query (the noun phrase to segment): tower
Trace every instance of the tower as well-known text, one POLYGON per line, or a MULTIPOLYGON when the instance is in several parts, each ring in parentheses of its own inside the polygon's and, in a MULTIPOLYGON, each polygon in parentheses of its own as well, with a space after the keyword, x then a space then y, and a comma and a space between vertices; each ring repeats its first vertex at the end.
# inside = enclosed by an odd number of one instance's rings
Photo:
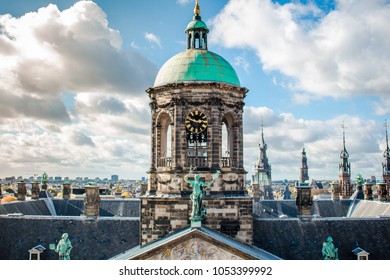
POLYGON ((349 199, 353 193, 353 191, 350 179, 351 174, 351 170, 349 160, 349 155, 346 149, 345 132, 345 126, 343 122, 342 126, 343 130, 343 149, 340 154, 341 163, 339 165, 339 185, 341 190, 340 197, 340 198, 345 199, 349 199))
POLYGON ((187 46, 185 51, 170 58, 161 68, 152 87, 145 90, 150 98, 151 118, 151 164, 148 174, 148 185, 145 195, 141 197, 142 202, 141 215, 141 244, 144 245, 189 225, 189 217, 191 209, 190 188, 184 177, 189 174, 189 179, 193 179, 194 175, 199 175, 201 180, 209 182, 214 174, 219 170, 221 174, 206 192, 202 200, 208 212, 202 224, 251 245, 253 232, 252 209, 252 200, 245 192, 246 176, 243 161, 243 105, 248 89, 242 87, 236 73, 230 64, 222 57, 208 50, 207 38, 209 30, 206 24, 201 20, 199 3, 196 1, 193 18, 185 29, 187 46), (225 137, 222 132, 224 128, 227 132, 225 137), (221 148, 226 146, 226 152, 221 148))
POLYGON ((303 148, 302 153, 302 163, 300 171, 300 182, 306 182, 304 181, 309 180, 308 172, 308 168, 307 159, 305 148, 303 148))
POLYGON ((386 148, 383 154, 384 159, 384 163, 382 164, 383 168, 383 181, 388 185, 386 186, 390 187, 390 152, 388 140, 388 127, 387 120, 385 120, 386 138, 386 148))
MULTIPOLYGON (((268 159, 267 154, 267 145, 264 138, 264 127, 262 122, 261 133, 261 141, 259 145, 259 156, 256 163, 255 168, 255 172, 253 188, 255 193, 257 192, 256 188, 258 188, 258 193, 259 193, 258 197, 264 199, 274 199, 273 194, 272 187, 271 166, 268 159)), ((255 198, 256 200, 257 194, 255 198)))

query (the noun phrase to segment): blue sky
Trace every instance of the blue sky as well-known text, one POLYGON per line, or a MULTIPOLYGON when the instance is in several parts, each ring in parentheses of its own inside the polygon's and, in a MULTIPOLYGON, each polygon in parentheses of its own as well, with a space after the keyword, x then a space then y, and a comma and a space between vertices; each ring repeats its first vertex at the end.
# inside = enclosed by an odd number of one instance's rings
MULTIPOLYGON (((172 56, 185 50, 185 27, 192 17, 194 1, 185 0, 101 1, 43 1, 16 0, 0 2, 0 57, 3 62, 0 71, 0 155, 4 160, 0 169, 0 177, 15 175, 29 176, 46 172, 53 176, 71 176, 107 177, 116 173, 122 178, 138 178, 146 175, 149 164, 149 123, 150 115, 147 97, 144 90, 152 85, 159 68, 172 56)), ((221 55, 233 65, 243 85, 249 89, 244 112, 245 165, 249 175, 253 174, 260 138, 261 119, 264 119, 264 131, 274 179, 295 179, 299 178, 300 152, 304 146, 307 151, 310 178, 337 180, 339 157, 342 146, 341 122, 345 122, 347 142, 354 177, 359 171, 365 178, 375 174, 380 179, 385 139, 383 123, 390 115, 390 83, 390 29, 387 22, 390 17, 390 4, 388 0, 358 1, 286 1, 256 0, 200 1, 202 18, 210 27, 209 50, 221 55)))

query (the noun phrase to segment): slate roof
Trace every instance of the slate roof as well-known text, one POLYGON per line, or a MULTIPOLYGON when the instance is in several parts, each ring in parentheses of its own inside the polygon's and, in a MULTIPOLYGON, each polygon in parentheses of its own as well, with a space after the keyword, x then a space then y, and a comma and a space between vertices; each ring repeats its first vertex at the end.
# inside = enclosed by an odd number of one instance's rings
MULTIPOLYGON (((253 206, 253 212, 256 217, 261 218, 277 218, 284 215, 290 218, 298 218, 298 213, 296 205, 296 201, 291 199, 292 200, 266 200, 254 201, 253 206)), ((313 215, 317 215, 323 217, 343 217, 347 216, 348 210, 352 202, 351 200, 313 200, 313 215)))
POLYGON ((44 200, 31 200, 29 201, 17 201, 8 203, 0 204, 0 215, 4 215, 16 213, 20 213, 24 215, 51 215, 49 210, 48 209, 44 200))
POLYGON ((390 260, 390 219, 384 218, 357 219, 355 218, 320 218, 305 222, 298 219, 262 219, 256 218, 254 221, 254 245, 287 260, 321 260, 322 256, 321 251, 323 242, 330 236, 333 238, 335 247, 339 248, 339 256, 340 260, 356 260, 356 256, 351 251, 358 246, 359 246, 370 252, 370 259, 379 260, 390 260))
MULTIPOLYGON (((140 217, 140 199, 106 199, 108 200, 102 199, 100 203, 100 216, 105 217, 140 217)), ((83 214, 84 204, 84 199, 72 199, 68 200, 58 199, 54 199, 53 202, 56 209, 57 215, 62 216, 79 216, 83 214)))
MULTIPOLYGON (((28 251, 33 247, 39 244, 48 249, 50 244, 57 244, 64 232, 68 233, 73 247, 71 254, 71 260, 105 260, 125 250, 125 248, 130 248, 139 244, 140 234, 140 223, 139 218, 100 217, 96 219, 81 217, 26 216, 18 217, 0 216, 0 260, 28 260, 29 256, 28 251)), ((58 259, 58 253, 47 249, 42 257, 47 260, 54 260, 58 259)))
MULTIPOLYGON (((105 217, 140 217, 140 199, 123 199, 119 200, 109 199, 106 200, 102 199, 100 205, 100 216, 105 217)), ((9 203, 0 204, 0 215, 4 215, 16 213, 20 213, 24 215, 35 216, 51 216, 51 214, 44 199, 38 199, 40 200, 17 201, 9 203)), ((83 215, 84 203, 83 199, 72 199, 68 200, 62 199, 50 199, 53 203, 57 216, 78 216, 83 215)))

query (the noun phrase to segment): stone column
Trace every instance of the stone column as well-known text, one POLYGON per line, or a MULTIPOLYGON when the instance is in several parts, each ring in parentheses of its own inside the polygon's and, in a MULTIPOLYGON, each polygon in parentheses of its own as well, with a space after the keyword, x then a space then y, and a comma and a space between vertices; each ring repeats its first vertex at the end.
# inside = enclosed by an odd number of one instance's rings
POLYGON ((378 186, 378 200, 381 201, 387 201, 388 199, 388 194, 386 186, 388 184, 384 183, 379 183, 378 186))
POLYGON ((63 186, 63 199, 70 199, 71 195, 71 184, 69 183, 64 183, 63 186))
POLYGON ((332 192, 331 195, 331 199, 334 200, 339 200, 340 198, 340 193, 341 191, 339 183, 335 182, 332 182, 331 187, 332 192))
POLYGON ((364 199, 367 200, 373 200, 373 198, 372 185, 367 183, 365 183, 364 186, 364 199))
POLYGON ((34 182, 32 183, 32 187, 31 191, 32 195, 31 198, 34 199, 39 199, 40 187, 40 183, 38 182, 34 182))
POLYGON ((99 216, 100 199, 99 192, 99 187, 93 186, 86 186, 85 188, 84 209, 84 215, 96 217, 99 216))

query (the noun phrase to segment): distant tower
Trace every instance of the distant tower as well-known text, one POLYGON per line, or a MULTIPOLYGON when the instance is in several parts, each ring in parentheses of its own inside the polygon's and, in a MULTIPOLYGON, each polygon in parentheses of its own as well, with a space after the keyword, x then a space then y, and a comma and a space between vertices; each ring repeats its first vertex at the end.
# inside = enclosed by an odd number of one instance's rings
POLYGON ((259 185, 260 193, 260 197, 264 199, 274 199, 272 189, 271 164, 270 166, 266 152, 267 150, 267 145, 264 139, 264 129, 262 123, 261 134, 261 142, 259 145, 259 156, 257 162, 255 166, 255 170, 254 183, 259 185))
POLYGON ((388 127, 387 120, 385 120, 386 136, 386 149, 383 154, 384 158, 383 169, 383 180, 390 188, 390 152, 388 138, 388 127))
POLYGON ((300 182, 306 182, 304 181, 309 180, 308 171, 307 159, 306 154, 305 148, 303 148, 302 153, 302 163, 300 175, 300 182))
POLYGON ((340 154, 341 162, 339 165, 339 182, 341 190, 340 198, 345 199, 349 199, 353 193, 352 185, 350 180, 351 172, 350 164, 348 159, 349 155, 346 149, 345 138, 345 126, 343 122, 342 126, 343 130, 343 149, 340 154))

